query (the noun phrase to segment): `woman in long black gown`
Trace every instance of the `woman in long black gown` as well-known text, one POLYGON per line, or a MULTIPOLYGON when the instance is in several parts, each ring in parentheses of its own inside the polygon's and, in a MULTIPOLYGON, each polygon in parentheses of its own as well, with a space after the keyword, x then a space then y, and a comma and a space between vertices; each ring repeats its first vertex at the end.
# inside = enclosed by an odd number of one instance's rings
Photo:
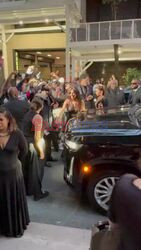
POLYGON ((37 201, 48 196, 49 192, 44 190, 43 192, 42 187, 42 181, 44 173, 44 160, 45 156, 44 149, 44 141, 42 137, 43 130, 44 128, 43 119, 40 113, 43 107, 43 102, 39 97, 35 97, 32 101, 31 104, 30 109, 25 115, 23 121, 23 125, 22 127, 24 135, 28 143, 28 153, 25 160, 23 168, 24 178, 26 190, 26 194, 29 195, 33 195, 35 201, 37 201))
POLYGON ((0 108, 0 234, 11 237, 19 237, 23 235, 24 231, 29 223, 29 216, 28 211, 25 191, 21 165, 21 161, 22 161, 27 152, 27 146, 26 141, 21 131, 16 129, 16 126, 13 118, 11 114, 3 108, 0 108))

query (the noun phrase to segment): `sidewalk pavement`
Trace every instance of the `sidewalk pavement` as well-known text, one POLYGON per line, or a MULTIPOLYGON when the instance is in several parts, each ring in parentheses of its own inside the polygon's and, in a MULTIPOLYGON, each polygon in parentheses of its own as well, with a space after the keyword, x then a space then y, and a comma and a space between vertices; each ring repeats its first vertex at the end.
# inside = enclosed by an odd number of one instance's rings
POLYGON ((88 250, 90 245, 91 230, 88 230, 75 228, 59 226, 44 224, 34 223, 30 223, 30 224, 25 232, 23 237, 19 238, 15 238, 9 239, 11 238, 0 237, 0 250, 16 250, 14 249, 21 250, 88 250))

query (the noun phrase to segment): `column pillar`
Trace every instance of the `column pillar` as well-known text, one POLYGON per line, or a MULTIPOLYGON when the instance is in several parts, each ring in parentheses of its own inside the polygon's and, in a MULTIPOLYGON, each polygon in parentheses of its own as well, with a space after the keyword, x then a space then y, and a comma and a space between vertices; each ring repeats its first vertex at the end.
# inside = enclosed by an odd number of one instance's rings
POLYGON ((65 13, 66 15, 66 81, 68 81, 69 83, 70 79, 70 61, 71 63, 70 56, 70 17, 69 8, 69 4, 68 6, 66 5, 65 13))
POLYGON ((38 67, 38 56, 35 52, 35 66, 38 67))
POLYGON ((1 26, 2 40, 2 52, 4 64, 4 78, 7 79, 8 77, 8 61, 7 48, 6 41, 7 43, 6 38, 5 28, 4 25, 1 26))
POLYGON ((76 61, 75 59, 75 75, 76 77, 80 77, 80 70, 81 72, 80 65, 80 61, 79 57, 76 61))
POLYGON ((76 58, 72 57, 72 82, 76 76, 75 69, 75 59, 76 58))
POLYGON ((119 45, 118 44, 114 44, 114 52, 115 66, 115 75, 118 80, 120 79, 120 72, 119 59, 119 55, 118 51, 119 49, 119 45))

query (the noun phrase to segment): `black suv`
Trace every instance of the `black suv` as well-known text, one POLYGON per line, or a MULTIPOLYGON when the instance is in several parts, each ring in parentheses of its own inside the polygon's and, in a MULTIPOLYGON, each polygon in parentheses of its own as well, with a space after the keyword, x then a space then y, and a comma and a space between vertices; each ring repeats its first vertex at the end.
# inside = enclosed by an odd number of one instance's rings
POLYGON ((141 140, 140 119, 141 107, 129 109, 129 107, 119 107, 121 108, 110 110, 96 114, 92 112, 80 114, 79 117, 72 119, 68 122, 65 134, 64 153, 64 177, 65 181, 81 194, 86 194, 92 207, 98 208, 101 212, 105 212, 108 210, 109 202, 114 185, 121 175, 125 173, 133 173, 137 175, 141 175, 136 165, 141 149, 141 140))

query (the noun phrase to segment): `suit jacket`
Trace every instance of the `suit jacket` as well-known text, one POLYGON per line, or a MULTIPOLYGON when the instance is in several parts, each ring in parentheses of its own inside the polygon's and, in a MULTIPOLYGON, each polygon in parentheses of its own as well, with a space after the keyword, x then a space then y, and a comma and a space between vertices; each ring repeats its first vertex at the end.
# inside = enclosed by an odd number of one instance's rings
POLYGON ((107 90, 105 96, 107 100, 108 104, 108 108, 114 108, 120 105, 124 105, 126 103, 124 94, 122 90, 118 88, 114 89, 116 90, 108 89, 107 90))
POLYGON ((132 91, 129 96, 128 100, 129 104, 131 104, 135 105, 141 103, 141 87, 139 87, 136 91, 132 91))
POLYGON ((92 85, 89 85, 85 87, 80 85, 80 83, 77 88, 79 92, 82 99, 84 100, 86 108, 89 109, 94 108, 94 104, 93 99, 89 101, 86 100, 86 96, 87 97, 90 95, 94 96, 93 95, 93 89, 92 85))

